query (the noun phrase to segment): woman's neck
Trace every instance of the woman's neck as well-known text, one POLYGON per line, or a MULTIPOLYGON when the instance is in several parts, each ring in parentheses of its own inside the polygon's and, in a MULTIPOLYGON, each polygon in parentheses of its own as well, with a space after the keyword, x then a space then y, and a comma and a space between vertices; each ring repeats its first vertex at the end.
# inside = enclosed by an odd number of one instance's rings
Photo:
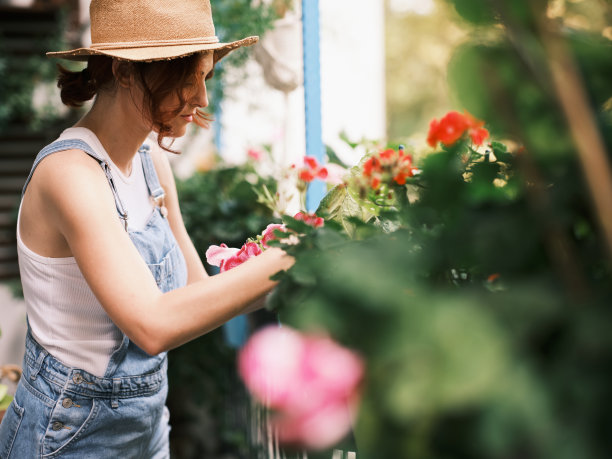
POLYGON ((130 97, 123 97, 115 92, 112 96, 107 94, 99 94, 89 112, 75 124, 75 127, 85 127, 92 131, 97 137, 115 165, 126 175, 130 175, 132 162, 134 156, 150 132, 140 113, 136 108, 130 97))

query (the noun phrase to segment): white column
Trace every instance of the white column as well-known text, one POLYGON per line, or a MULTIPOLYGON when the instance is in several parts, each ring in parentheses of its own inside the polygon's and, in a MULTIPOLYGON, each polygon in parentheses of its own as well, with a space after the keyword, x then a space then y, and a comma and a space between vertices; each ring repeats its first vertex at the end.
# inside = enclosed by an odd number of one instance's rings
POLYGON ((385 96, 385 51, 384 28, 384 2, 379 0, 324 0, 320 2, 321 16, 321 49, 323 138, 325 143, 333 148, 345 161, 356 162, 360 159, 355 157, 338 137, 339 133, 344 131, 352 141, 357 141, 363 138, 374 139, 384 139, 386 135, 385 96))

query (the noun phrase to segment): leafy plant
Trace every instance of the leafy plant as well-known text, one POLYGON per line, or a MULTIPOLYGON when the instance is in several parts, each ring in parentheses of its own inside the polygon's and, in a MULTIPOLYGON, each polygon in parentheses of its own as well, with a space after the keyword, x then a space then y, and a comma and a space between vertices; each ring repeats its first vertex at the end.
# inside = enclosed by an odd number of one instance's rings
MULTIPOLYGON (((380 180, 373 179, 372 158, 382 159, 384 152, 375 151, 352 171, 352 178, 329 193, 316 213, 327 218, 324 228, 315 229, 285 217, 286 226, 303 235, 300 244, 283 246, 297 261, 290 270, 277 276, 279 284, 269 304, 283 322, 305 330, 322 330, 363 355, 367 363, 366 383, 355 435, 360 457, 472 457, 477 458, 606 456, 612 445, 603 425, 611 425, 606 403, 612 398, 608 383, 612 375, 612 340, 604 325, 610 318, 612 265, 595 216, 589 210, 588 195, 569 143, 566 154, 552 162, 545 152, 516 146, 510 151, 502 142, 491 142, 478 149, 470 140, 465 133, 422 156, 412 176, 398 180, 394 163, 379 163, 380 180)), ((437 122, 431 122, 430 145, 439 143, 434 134, 437 122)), ((563 141, 561 134, 550 142, 563 141)))
POLYGON ((57 14, 57 19, 47 33, 39 32, 31 42, 35 47, 30 54, 22 54, 16 53, 10 48, 9 43, 11 39, 8 32, 0 28, 0 98, 3 102, 0 107, 0 133, 12 123, 18 123, 26 125, 36 130, 42 126, 61 117, 57 109, 49 104, 38 109, 33 105, 34 94, 37 87, 42 87, 46 84, 52 84, 56 77, 56 63, 44 55, 45 51, 51 49, 60 49, 66 45, 62 37, 62 32, 66 24, 66 12, 62 11, 57 14))
POLYGON ((181 208, 186 227, 202 260, 206 260, 205 251, 211 245, 226 243, 231 246, 241 246, 244 241, 254 234, 260 233, 274 218, 270 209, 259 202, 254 188, 266 188, 274 193, 277 184, 270 178, 263 178, 256 174, 250 163, 239 166, 223 166, 206 171, 197 173, 185 180, 176 182, 181 202, 181 208))
MULTIPOLYGON (((169 360, 169 395, 168 404, 172 413, 171 447, 174 458, 220 458, 224 457, 251 458, 254 446, 249 437, 250 427, 249 423, 250 403, 236 372, 236 351, 226 343, 222 330, 218 329, 171 352, 169 360)), ((228 166, 221 163, 215 169, 197 173, 185 180, 178 180, 177 185, 183 217, 188 231, 201 258, 205 260, 206 249, 211 245, 225 242, 231 245, 241 244, 251 235, 261 232, 274 218, 269 208, 259 203, 252 184, 275 191, 275 183, 270 179, 264 179, 255 174, 252 165, 228 166)), ((264 316, 251 317, 252 320, 269 320, 264 316)), ((210 274, 214 274, 214 268, 207 266, 210 274)))

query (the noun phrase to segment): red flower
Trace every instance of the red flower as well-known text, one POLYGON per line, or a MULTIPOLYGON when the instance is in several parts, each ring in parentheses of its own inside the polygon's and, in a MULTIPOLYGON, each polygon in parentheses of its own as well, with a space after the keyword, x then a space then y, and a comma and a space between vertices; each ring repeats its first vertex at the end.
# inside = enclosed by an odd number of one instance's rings
POLYGON ((318 164, 316 158, 308 156, 304 156, 304 167, 298 171, 298 178, 302 181, 308 183, 312 181, 316 178, 324 180, 328 177, 328 172, 326 168, 318 164))
POLYGON ((307 182, 307 183, 312 181, 315 179, 315 175, 312 171, 307 169, 304 169, 299 171, 298 176, 301 181, 307 182))
POLYGON ((405 153, 404 147, 400 145, 399 150, 387 149, 377 154, 372 156, 363 163, 362 176, 368 179, 367 182, 373 190, 377 190, 381 187, 382 183, 389 183, 393 181, 399 185, 405 185, 407 178, 414 176, 415 169, 412 165, 412 155, 405 153))
POLYGON ((370 158, 364 163, 363 168, 363 175, 367 177, 371 176, 373 172, 379 173, 382 171, 381 167, 380 162, 376 156, 373 156, 370 158))
POLYGON ((384 162, 390 162, 396 158, 397 154, 395 150, 391 149, 387 149, 385 150, 379 154, 380 160, 384 162))
POLYGON ((404 171, 400 172, 393 177, 393 180, 399 185, 405 185, 407 177, 412 177, 414 174, 412 168, 411 168, 406 171, 404 171))
POLYGON ((479 146, 483 144, 484 140, 489 137, 489 133, 487 129, 483 128, 470 129, 469 134, 474 144, 479 146))
POLYGON ((435 147, 439 141, 446 146, 451 146, 461 138, 467 131, 475 145, 481 145, 489 134, 487 130, 483 128, 484 122, 477 119, 468 113, 461 114, 455 111, 451 111, 438 121, 435 119, 431 121, 427 141, 430 146, 435 147))
POLYGON ((305 222, 307 224, 314 227, 314 228, 318 228, 324 226, 324 219, 313 214, 307 214, 302 212, 298 212, 294 217, 294 219, 305 222))
POLYGON ((311 169, 315 169, 314 170, 318 169, 319 165, 315 157, 304 156, 304 164, 311 169))

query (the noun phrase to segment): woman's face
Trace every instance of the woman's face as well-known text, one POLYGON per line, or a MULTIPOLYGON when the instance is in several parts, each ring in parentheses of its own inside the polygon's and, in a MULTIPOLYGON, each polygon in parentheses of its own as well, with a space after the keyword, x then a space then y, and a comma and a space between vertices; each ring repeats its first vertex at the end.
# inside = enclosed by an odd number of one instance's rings
POLYGON ((208 107, 208 102, 206 84, 206 80, 212 77, 214 64, 212 52, 208 52, 201 55, 197 68, 197 74, 195 78, 183 88, 182 93, 185 103, 181 108, 180 101, 177 95, 172 95, 162 102, 161 109, 170 111, 179 109, 179 114, 170 120, 168 124, 171 128, 170 137, 180 137, 184 135, 189 124, 194 121, 196 114, 196 109, 202 109, 208 107))

